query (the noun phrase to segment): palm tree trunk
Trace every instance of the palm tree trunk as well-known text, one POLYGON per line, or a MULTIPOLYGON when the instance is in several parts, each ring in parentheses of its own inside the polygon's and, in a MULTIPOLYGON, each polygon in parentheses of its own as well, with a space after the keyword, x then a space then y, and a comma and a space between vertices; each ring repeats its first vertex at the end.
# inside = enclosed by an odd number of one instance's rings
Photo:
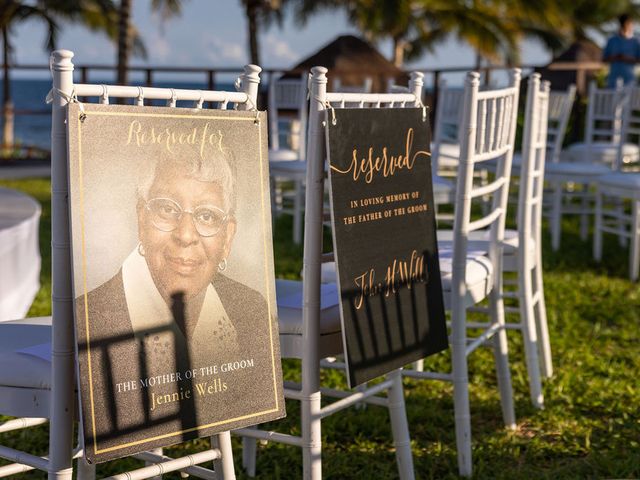
POLYGON ((393 38, 393 62, 396 67, 402 68, 404 61, 404 56, 407 43, 404 39, 400 38, 393 38))
POLYGON ((248 21, 248 36, 251 64, 260 65, 260 60, 258 44, 258 23, 257 16, 258 6, 256 0, 248 0, 246 3, 246 13, 248 21))
POLYGON ((2 28, 3 54, 3 89, 2 110, 3 130, 2 143, 3 147, 7 147, 13 145, 14 139, 14 124, 13 105, 11 100, 9 70, 10 72, 9 60, 10 44, 9 46, 8 31, 6 26, 2 28))
POLYGON ((132 40, 130 28, 131 0, 121 0, 120 3, 119 16, 118 39, 117 77, 117 83, 120 85, 126 85, 128 78, 128 67, 132 46, 132 40))
POLYGON ((483 58, 480 52, 478 51, 476 51, 475 60, 475 70, 478 71, 481 69, 482 65, 483 58))

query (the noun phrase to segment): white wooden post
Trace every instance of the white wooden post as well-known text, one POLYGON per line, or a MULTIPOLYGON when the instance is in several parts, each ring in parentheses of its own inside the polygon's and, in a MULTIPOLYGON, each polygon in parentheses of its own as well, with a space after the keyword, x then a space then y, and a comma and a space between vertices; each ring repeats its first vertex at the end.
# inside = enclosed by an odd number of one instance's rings
POLYGON ((540 122, 539 115, 546 112, 540 112, 540 74, 534 73, 529 77, 526 105, 522 152, 522 161, 518 209, 518 232, 519 236, 518 253, 519 266, 518 277, 518 299, 524 344, 526 362, 529 380, 530 394, 533 405, 537 408, 543 408, 543 401, 538 354, 538 343, 533 301, 534 289, 532 271, 536 266, 538 259, 532 259, 529 253, 531 249, 536 247, 532 243, 539 222, 536 205, 540 203, 541 197, 535 206, 534 199, 537 181, 533 174, 536 169, 536 160, 539 154, 538 142, 540 122))
POLYGON ((325 144, 325 132, 323 127, 327 80, 325 67, 312 67, 310 115, 306 183, 306 215, 315 221, 305 221, 303 268, 304 275, 303 292, 304 303, 303 308, 303 344, 307 346, 302 362, 302 397, 301 402, 303 465, 303 478, 307 479, 320 480, 322 476, 321 455, 321 397, 319 383, 320 368, 318 343, 320 336, 319 326, 320 320, 320 292, 324 180, 325 144))
MULTIPOLYGON (((491 230, 492 240, 495 231, 497 242, 491 242, 491 250, 494 250, 492 260, 496 273, 493 279, 494 284, 489 298, 491 306, 493 324, 498 324, 502 327, 493 338, 498 385, 499 389, 504 423, 507 428, 515 429, 515 414, 513 401, 512 386, 508 357, 508 344, 506 331, 504 327, 505 322, 504 307, 502 267, 503 261, 503 254, 502 241, 504 237, 508 199, 508 181, 497 193, 494 197, 494 204, 503 211, 498 220, 492 225, 491 230)), ((510 148, 503 159, 506 180, 510 178, 515 139, 517 121, 513 121, 510 126, 509 139, 510 148)), ((517 111, 521 76, 520 69, 511 69, 510 74, 510 87, 516 89, 512 101, 511 108, 517 111)))
POLYGON ((67 100, 64 95, 70 96, 73 88, 73 53, 67 50, 57 50, 52 53, 51 66, 53 85, 51 154, 52 252, 52 401, 50 417, 50 455, 48 476, 49 480, 69 480, 72 475, 72 438, 74 415, 74 361, 75 353, 73 327, 73 303, 71 277, 70 246, 68 202, 66 109, 67 100))

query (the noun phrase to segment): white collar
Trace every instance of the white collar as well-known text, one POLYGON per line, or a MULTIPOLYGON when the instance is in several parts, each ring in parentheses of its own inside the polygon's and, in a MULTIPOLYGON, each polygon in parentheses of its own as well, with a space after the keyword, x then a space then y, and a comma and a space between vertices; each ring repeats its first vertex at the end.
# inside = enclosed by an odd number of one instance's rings
MULTIPOLYGON (((130 319, 134 334, 139 335, 157 328, 172 330, 175 335, 184 335, 178 327, 169 308, 159 292, 154 282, 145 259, 138 251, 138 249, 134 249, 125 260, 122 267, 122 274, 125 296, 130 319)), ((207 288, 201 312, 193 336, 197 340, 207 338, 211 335, 212 326, 221 322, 225 329, 235 336, 235 330, 213 285, 209 284, 207 288)))

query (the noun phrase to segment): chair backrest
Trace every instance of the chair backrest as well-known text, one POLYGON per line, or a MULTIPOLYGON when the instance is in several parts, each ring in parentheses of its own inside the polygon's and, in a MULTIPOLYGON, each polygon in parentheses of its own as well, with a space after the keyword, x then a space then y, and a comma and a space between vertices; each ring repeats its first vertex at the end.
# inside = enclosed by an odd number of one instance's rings
POLYGON ((542 212, 542 201, 544 186, 544 173, 548 136, 548 122, 553 113, 547 113, 550 109, 550 83, 546 81, 540 82, 540 74, 534 73, 529 77, 526 103, 523 138, 522 143, 522 164, 520 176, 517 222, 518 226, 520 258, 525 260, 529 258, 528 252, 532 241, 540 242, 542 212))
POLYGON ((296 112, 295 119, 298 123, 296 126, 296 131, 293 132, 291 122, 289 125, 289 131, 283 133, 290 135, 290 143, 297 151, 301 160, 305 159, 306 153, 306 132, 308 105, 307 96, 307 79, 308 75, 305 73, 298 78, 282 78, 273 80, 269 82, 268 104, 269 128, 269 134, 271 145, 270 149, 277 150, 281 148, 280 141, 281 141, 280 134, 281 129, 279 111, 286 110, 296 112))
POLYGON ((566 91, 553 91, 549 92, 548 111, 547 146, 547 155, 548 160, 555 163, 559 161, 566 130, 575 98, 576 90, 576 86, 573 84, 568 87, 566 91))
POLYGON ((464 95, 464 89, 460 88, 452 88, 447 86, 446 80, 442 79, 439 83, 437 105, 433 133, 433 141, 432 156, 433 172, 438 172, 438 162, 441 144, 446 143, 458 144, 460 135, 460 125, 464 95))
MULTIPOLYGON (((177 107, 177 102, 190 101, 197 108, 203 108, 204 102, 214 102, 218 109, 226 109, 232 102, 238 110, 250 110, 256 106, 261 69, 254 65, 247 65, 238 82, 241 92, 190 90, 129 86, 110 86, 73 83, 73 52, 66 50, 57 50, 52 53, 51 68, 53 77, 51 174, 52 196, 52 306, 53 314, 52 325, 53 377, 56 384, 52 399, 51 418, 67 419, 70 425, 73 420, 74 405, 76 401, 74 390, 75 363, 75 352, 73 320, 73 300, 72 283, 68 195, 66 104, 78 97, 96 97, 101 104, 108 104, 111 98, 135 99, 135 104, 142 106, 146 100, 165 100, 170 107, 177 107)), ((72 428, 63 429, 64 421, 59 421, 51 430, 51 442, 61 442, 69 447, 69 462, 71 458, 72 428)), ((233 459, 223 458, 226 471, 233 474, 233 459)), ((53 468, 65 459, 52 459, 53 468)), ((158 466, 158 475, 163 470, 158 466)))
POLYGON ((634 85, 626 87, 627 96, 627 100, 624 104, 621 132, 623 132, 622 140, 617 145, 617 151, 614 170, 621 170, 625 165, 624 144, 628 142, 637 145, 640 143, 640 88, 634 85))
MULTIPOLYGON (((480 75, 476 72, 469 72, 465 82, 462 118, 460 124, 460 161, 458 169, 454 224, 452 294, 465 296, 466 288, 466 270, 468 238, 470 232, 488 227, 490 231, 489 257, 495 268, 500 265, 502 255, 500 244, 504 237, 505 220, 516 127, 520 78, 520 69, 512 69, 509 74, 509 86, 501 89, 479 91, 480 75), (497 163, 494 180, 484 185, 474 186, 474 177, 483 162, 496 159, 497 163), (488 195, 492 196, 491 209, 487 214, 476 220, 471 220, 472 204, 474 199, 479 200, 488 195)), ((493 276, 494 288, 501 288, 500 269, 496 269, 493 276)), ((464 301, 452 302, 452 308, 465 309, 464 301)), ((464 318, 463 312, 459 312, 458 318, 464 318)))
MULTIPOLYGON (((614 144, 618 144, 624 136, 622 129, 622 121, 623 109, 627 94, 627 90, 621 87, 613 89, 602 89, 597 87, 595 82, 591 82, 589 88, 589 92, 585 134, 585 144, 590 145, 596 142, 602 142, 614 144)), ((590 152, 594 149, 587 149, 590 152)))

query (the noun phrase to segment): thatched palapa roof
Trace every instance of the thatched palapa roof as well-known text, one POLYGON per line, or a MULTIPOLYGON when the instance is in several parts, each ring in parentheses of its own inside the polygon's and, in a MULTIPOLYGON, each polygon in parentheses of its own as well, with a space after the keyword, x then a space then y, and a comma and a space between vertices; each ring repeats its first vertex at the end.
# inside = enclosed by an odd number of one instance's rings
POLYGON ((596 74, 602 61, 602 49, 592 41, 587 39, 580 39, 571 44, 565 51, 553 59, 551 63, 545 67, 536 70, 540 72, 543 79, 550 81, 553 90, 564 90, 571 84, 577 84, 579 94, 585 95, 588 83, 596 74), (564 63, 580 63, 593 65, 595 68, 584 72, 582 76, 578 75, 575 70, 557 70, 553 69, 554 64, 558 65, 564 63))
MULTIPOLYGON (((339 37, 309 57, 303 60, 293 68, 292 72, 308 71, 315 66, 323 66, 329 70, 328 76, 330 84, 328 88, 332 88, 331 81, 339 76, 342 86, 355 86, 364 84, 366 78, 372 78, 372 92, 382 92, 386 91, 388 79, 394 79, 397 83, 407 85, 408 76, 376 50, 371 44, 360 38, 350 35, 345 35, 339 37)), ((293 76, 293 72, 285 76, 293 76)))

